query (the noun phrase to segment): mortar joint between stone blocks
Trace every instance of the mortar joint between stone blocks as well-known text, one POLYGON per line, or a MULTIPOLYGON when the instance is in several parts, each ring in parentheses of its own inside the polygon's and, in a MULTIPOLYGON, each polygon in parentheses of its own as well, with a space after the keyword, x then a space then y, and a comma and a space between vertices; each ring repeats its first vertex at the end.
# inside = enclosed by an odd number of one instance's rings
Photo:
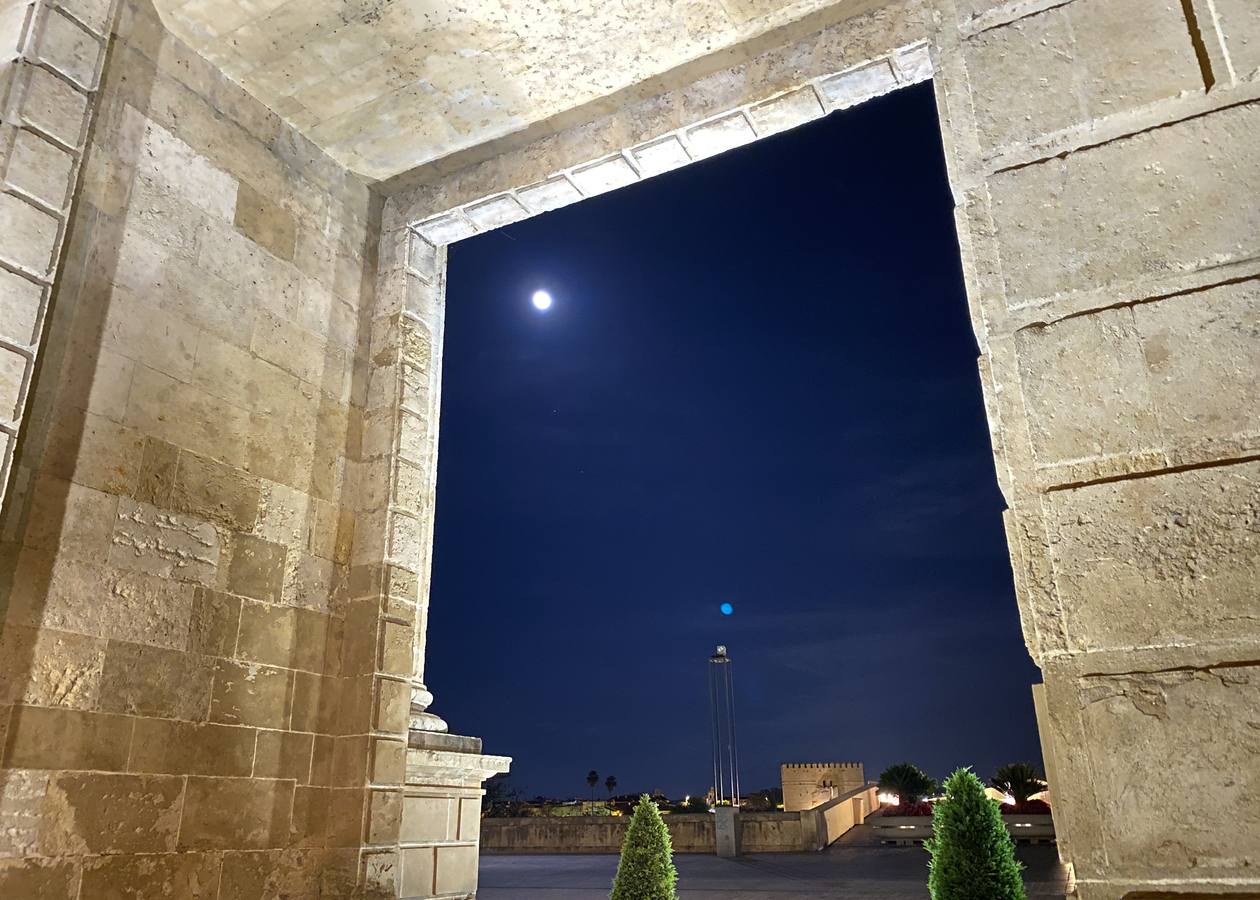
POLYGON ((23 278, 43 288, 49 288, 52 283, 51 274, 47 272, 43 273, 32 272, 19 264, 8 260, 0 255, 0 269, 23 278))
MULTIPOLYGON (((0 192, 20 199, 44 213, 57 219, 60 226, 65 220, 64 207, 55 207, 10 182, 6 177, 0 192)), ((78 171, 72 171, 71 180, 72 182, 78 171)))
MULTIPOLYGON (((21 111, 19 102, 19 108, 15 115, 16 123, 21 130, 27 131, 46 141, 74 158, 76 167, 74 177, 77 178, 77 165, 83 153, 79 146, 70 144, 59 137, 48 132, 26 118, 21 111)), ((80 130, 79 139, 82 140, 83 135, 86 125, 80 130)))
MULTIPOLYGON (((50 0, 48 8, 56 10, 92 36, 102 47, 106 46, 110 29, 108 24, 113 18, 113 13, 118 5, 111 3, 110 14, 106 17, 107 23, 105 34, 100 33, 61 0, 50 0)), ((97 75, 103 67, 103 63, 98 59, 97 75)))

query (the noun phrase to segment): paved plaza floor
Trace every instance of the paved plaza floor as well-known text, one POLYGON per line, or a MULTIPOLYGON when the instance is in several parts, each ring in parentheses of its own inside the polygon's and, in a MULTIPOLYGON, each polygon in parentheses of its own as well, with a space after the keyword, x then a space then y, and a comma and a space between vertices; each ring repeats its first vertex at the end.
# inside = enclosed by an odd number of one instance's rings
MULTIPOLYGON (((858 828, 821 853, 759 854, 724 861, 713 856, 688 854, 676 856, 681 900, 768 900, 774 898, 805 900, 926 900, 927 854, 921 847, 888 847, 873 840, 866 828, 858 828)), ((482 855, 478 900, 606 900, 616 868, 616 855, 482 855)), ((1030 900, 1063 900, 1066 890, 1066 874, 1052 845, 1019 847, 1018 856, 1025 865, 1025 882, 1030 900)))

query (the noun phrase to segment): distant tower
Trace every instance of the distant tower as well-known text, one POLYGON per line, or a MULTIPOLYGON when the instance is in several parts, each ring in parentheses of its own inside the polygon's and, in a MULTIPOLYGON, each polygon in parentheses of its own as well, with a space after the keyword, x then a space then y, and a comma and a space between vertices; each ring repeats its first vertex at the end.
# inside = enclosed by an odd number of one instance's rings
POLYGON ((714 787, 717 807, 727 804, 738 808, 740 794, 736 732, 733 701, 733 664, 725 645, 719 645, 709 660, 709 693, 711 716, 711 730, 713 745, 713 769, 714 787))

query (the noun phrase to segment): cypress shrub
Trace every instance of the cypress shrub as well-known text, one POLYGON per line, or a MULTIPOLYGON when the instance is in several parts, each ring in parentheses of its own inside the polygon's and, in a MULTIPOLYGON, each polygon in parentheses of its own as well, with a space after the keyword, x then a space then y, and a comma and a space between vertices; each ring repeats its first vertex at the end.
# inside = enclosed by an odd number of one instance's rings
POLYGON ((958 769, 945 781, 945 797, 936 803, 933 815, 933 837, 925 844, 931 856, 928 886, 932 900, 1026 900, 1020 865, 1014 855, 1014 843, 1002 821, 997 803, 986 796, 982 782, 969 769, 958 769))
POLYGON ((672 860, 672 846, 669 834, 656 804, 646 795, 642 795, 635 809, 622 847, 620 860, 610 896, 611 900, 676 900, 676 870, 672 860))

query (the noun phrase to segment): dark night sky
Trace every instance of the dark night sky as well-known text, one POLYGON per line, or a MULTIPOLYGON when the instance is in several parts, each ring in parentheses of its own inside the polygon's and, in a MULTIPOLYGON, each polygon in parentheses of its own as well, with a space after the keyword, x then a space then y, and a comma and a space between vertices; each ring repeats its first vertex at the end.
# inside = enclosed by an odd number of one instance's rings
POLYGON ((938 777, 969 763, 984 777, 1004 761, 1040 760, 1029 687, 1039 677, 1022 644, 965 299, 932 89, 925 84, 673 173, 457 245, 451 248, 434 567, 427 680, 454 732, 483 736, 487 752, 514 756, 512 782, 527 795, 581 796, 588 769, 618 776, 620 791, 704 792, 710 784, 705 661, 716 643, 727 643, 734 658, 744 787, 777 786, 780 761, 859 760, 871 779, 887 764, 909 759, 938 777), (528 302, 537 287, 554 294, 555 307, 541 315, 528 302))

